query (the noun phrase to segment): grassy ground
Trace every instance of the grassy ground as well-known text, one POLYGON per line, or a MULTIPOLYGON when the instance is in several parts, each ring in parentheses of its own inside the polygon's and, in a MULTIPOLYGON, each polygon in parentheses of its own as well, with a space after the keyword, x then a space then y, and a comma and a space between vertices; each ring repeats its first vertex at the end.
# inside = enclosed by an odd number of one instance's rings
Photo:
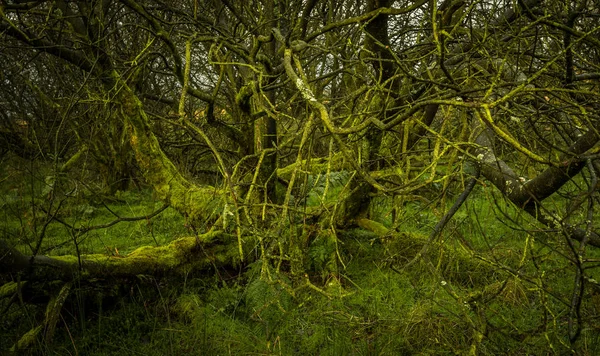
MULTIPOLYGON (((406 200, 393 215, 389 198, 377 198, 372 207, 372 217, 398 233, 383 239, 361 228, 339 231, 337 237, 322 233, 314 237, 308 247, 305 264, 311 284, 283 272, 279 273, 259 260, 236 271, 217 270, 175 279, 142 276, 124 281, 100 281, 77 285, 64 308, 53 343, 39 341, 31 354, 132 355, 165 355, 180 354, 235 355, 279 354, 284 355, 373 355, 430 354, 534 355, 578 353, 592 355, 600 353, 600 292, 591 286, 586 287, 581 311, 582 331, 577 343, 570 345, 568 324, 575 269, 569 259, 573 256, 566 240, 557 234, 546 234, 516 209, 499 198, 491 188, 479 186, 473 196, 455 217, 438 240, 433 241, 426 255, 406 269, 400 270, 423 246, 414 241, 425 241, 443 212, 439 205, 435 206, 424 200, 406 200), (289 294, 288 286, 295 286, 294 295, 289 294)), ((20 180, 17 184, 3 176, 0 223, 4 238, 26 252, 35 247, 36 238, 44 235, 41 252, 52 255, 75 254, 73 235, 65 225, 54 221, 43 230, 48 211, 33 206, 50 207, 44 184, 20 180)), ((80 253, 124 254, 142 245, 161 245, 190 233, 183 218, 170 208, 151 221, 122 222, 106 229, 94 230, 77 238, 80 253)), ((62 222, 79 227, 101 225, 120 217, 150 214, 161 206, 149 192, 132 190, 109 198, 86 199, 62 195, 65 202, 59 212, 62 222)), ((0 300, 1 321, 0 326, 0 351, 4 352, 26 332, 37 325, 44 312, 44 305, 14 303, 5 310, 6 300, 0 300)), ((590 249, 588 258, 598 258, 598 252, 590 249)), ((589 276, 599 273, 591 268, 589 276)))
POLYGON ((51 191, 41 170, 37 170, 38 178, 31 181, 8 176, 4 181, 13 180, 8 184, 0 185, 0 230, 5 239, 24 253, 31 254, 37 242, 41 240, 40 253, 50 255, 76 254, 78 249, 81 254, 97 253, 118 254, 126 254, 143 245, 162 245, 182 236, 189 236, 191 232, 186 227, 185 219, 170 207, 154 218, 134 221, 120 222, 108 228, 91 230, 83 234, 75 230, 105 225, 121 218, 142 217, 151 214, 162 206, 161 202, 155 200, 149 190, 135 190, 117 193, 113 196, 106 196, 101 193, 91 191, 81 184, 74 184, 51 191), (77 242, 77 248, 74 243, 74 237, 77 242), (56 216, 57 220, 49 219, 56 216))

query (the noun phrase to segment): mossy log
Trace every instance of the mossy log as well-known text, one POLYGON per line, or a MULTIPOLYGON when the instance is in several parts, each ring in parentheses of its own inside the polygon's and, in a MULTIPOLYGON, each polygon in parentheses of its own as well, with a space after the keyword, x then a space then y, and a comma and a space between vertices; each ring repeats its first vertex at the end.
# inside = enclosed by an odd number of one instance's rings
MULTIPOLYGON (((15 352, 29 348, 42 337, 46 343, 51 342, 63 306, 70 293, 75 279, 79 285, 83 279, 95 284, 97 280, 109 280, 113 281, 117 278, 124 278, 149 275, 154 277, 184 275, 188 273, 221 267, 236 266, 240 261, 237 238, 223 231, 212 231, 202 235, 180 238, 165 246, 154 247, 143 246, 124 256, 110 256, 102 254, 51 256, 26 256, 0 239, 0 270, 9 274, 19 274, 24 281, 19 283, 9 282, 0 287, 0 298, 8 298, 22 292, 25 285, 33 285, 47 287, 49 281, 56 281, 63 286, 58 293, 54 293, 49 300, 42 324, 34 327, 26 333, 12 346, 11 351, 15 352)), ((246 242, 251 243, 249 238, 246 242)))
POLYGON ((185 237, 175 240, 168 245, 159 247, 143 246, 124 256, 109 256, 102 254, 93 254, 77 256, 70 255, 62 256, 26 256, 4 243, 0 243, 0 256, 11 256, 0 260, 0 267, 3 271, 15 273, 24 272, 28 280, 59 280, 68 281, 75 278, 122 277, 141 275, 156 275, 182 274, 192 271, 205 269, 217 266, 235 265, 239 263, 239 254, 237 240, 234 236, 221 231, 214 231, 195 237, 185 237))

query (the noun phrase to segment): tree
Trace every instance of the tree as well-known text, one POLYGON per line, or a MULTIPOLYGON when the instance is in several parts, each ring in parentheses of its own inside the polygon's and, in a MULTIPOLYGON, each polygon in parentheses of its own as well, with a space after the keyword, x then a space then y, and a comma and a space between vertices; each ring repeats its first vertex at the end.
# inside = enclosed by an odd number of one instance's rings
MULTIPOLYGON (((200 238, 184 239, 154 250, 143 249, 126 258, 99 265, 98 256, 80 256, 76 259, 40 256, 41 233, 29 259, 3 241, 1 264, 14 272, 27 271, 29 280, 45 277, 68 280, 74 271, 86 275, 151 273, 185 265, 205 269, 211 260, 197 259, 196 243, 211 247, 224 264, 239 263, 260 255, 265 267, 286 264, 293 284, 317 288, 307 275, 305 250, 315 229, 338 242, 337 231, 357 225, 387 235, 370 214, 373 199, 380 196, 392 197, 392 202, 426 195, 435 207, 445 212, 447 200, 465 191, 443 217, 413 261, 423 258, 477 182, 488 181, 509 201, 570 246, 575 274, 569 319, 570 342, 575 343, 581 331, 580 307, 587 265, 584 256, 588 248, 600 246, 593 210, 597 200, 598 82, 599 51, 597 10, 586 0, 563 3, 551 0, 495 1, 405 1, 369 0, 365 4, 332 0, 196 1, 138 1, 134 0, 78 2, 60 1, 7 1, 1 6, 2 62, 8 70, 3 74, 1 150, 44 161, 55 159, 56 177, 65 175, 88 151, 100 168, 108 194, 127 189, 128 181, 140 179, 153 189, 158 198, 184 215, 200 238), (344 176, 338 201, 326 200, 335 175, 344 176), (317 205, 307 204, 307 198, 321 175, 325 181, 317 205), (550 208, 555 200, 572 203, 550 208), (60 272, 49 272, 47 266, 58 267, 60 272), (167 258, 152 258, 170 251, 167 258), (565 196, 563 186, 573 186, 565 196)), ((96 226, 68 226, 80 236, 96 226)), ((60 222, 50 205, 47 224, 60 222)))

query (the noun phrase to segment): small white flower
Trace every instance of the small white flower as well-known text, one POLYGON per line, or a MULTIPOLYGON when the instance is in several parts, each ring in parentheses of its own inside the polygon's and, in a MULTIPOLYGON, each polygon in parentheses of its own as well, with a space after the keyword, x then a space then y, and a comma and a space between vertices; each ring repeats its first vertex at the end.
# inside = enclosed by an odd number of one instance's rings
POLYGON ((447 285, 447 282, 445 281, 441 281, 441 285, 443 286, 447 285))

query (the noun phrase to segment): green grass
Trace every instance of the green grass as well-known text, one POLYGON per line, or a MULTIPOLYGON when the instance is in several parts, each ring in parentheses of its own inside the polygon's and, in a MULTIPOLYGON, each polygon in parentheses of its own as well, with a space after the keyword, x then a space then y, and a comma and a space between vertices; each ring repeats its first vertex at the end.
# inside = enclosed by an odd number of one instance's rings
POLYGON ((68 226, 81 229, 104 225, 120 218, 141 217, 151 214, 162 206, 161 202, 155 201, 149 191, 122 193, 118 199, 97 204, 66 198, 67 202, 59 209, 56 216, 62 221, 51 220, 44 229, 49 216, 43 209, 47 208, 43 202, 36 201, 32 204, 30 199, 15 199, 8 195, 4 196, 0 218, 3 233, 7 240, 24 253, 29 254, 43 235, 40 253, 50 255, 76 254, 75 236, 80 254, 102 253, 113 254, 127 254, 139 246, 150 245, 165 245, 181 236, 188 236, 192 233, 185 226, 185 219, 175 210, 168 208, 157 216, 150 220, 144 219, 132 222, 121 222, 107 228, 91 230, 83 235, 73 230, 68 226))
MULTIPOLYGON (((424 256, 409 268, 396 273, 390 267, 400 268, 418 252, 445 210, 424 200, 406 200, 393 207, 391 198, 377 197, 371 207, 371 217, 398 233, 384 240, 362 229, 339 230, 337 235, 322 231, 313 236, 307 246, 304 266, 310 280, 321 292, 307 286, 304 278, 290 275, 285 268, 279 273, 267 262, 270 279, 265 277, 261 259, 239 271, 212 271, 207 274, 192 274, 179 278, 142 277, 116 281, 99 280, 76 286, 63 311, 54 340, 51 344, 41 341, 31 350, 31 354, 143 355, 195 354, 234 355, 278 354, 285 355, 337 355, 468 354, 480 332, 485 336, 477 346, 477 353, 482 355, 569 354, 572 348, 567 338, 569 313, 575 270, 568 258, 572 253, 560 234, 540 232, 540 226, 504 200, 491 188, 478 187, 469 201, 461 209, 424 256)), ((172 209, 167 209, 151 221, 122 222, 110 228, 90 231, 78 239, 80 253, 125 254, 142 245, 164 245, 178 237, 192 234, 185 226, 185 219, 172 209)), ((41 210, 44 186, 34 184, 27 195, 24 182, 21 190, 0 185, 0 226, 6 239, 25 252, 34 244, 45 220, 41 210)), ((65 203, 59 212, 61 220, 77 227, 100 225, 116 219, 110 211, 124 217, 147 215, 161 207, 149 191, 128 191, 114 197, 87 199, 63 196, 65 203)), ((35 303, 13 303, 2 317, 0 336, 2 353, 42 319, 46 301, 35 303)), ((593 355, 600 353, 600 290, 586 286, 581 312, 584 328, 576 347, 578 354, 593 355)), ((47 227, 41 250, 49 255, 74 254, 76 250, 67 228, 59 222, 51 222, 47 227)), ((345 184, 341 181, 331 187, 327 199, 334 199, 345 184)), ((310 204, 319 205, 318 194, 308 194, 310 204)), ((589 248, 588 257, 598 259, 598 250, 589 248)), ((6 306, 6 300, 0 300, 0 311, 6 306)), ((594 277, 597 271, 592 268, 587 272, 594 277)), ((51 291, 61 286, 47 286, 51 291)))

